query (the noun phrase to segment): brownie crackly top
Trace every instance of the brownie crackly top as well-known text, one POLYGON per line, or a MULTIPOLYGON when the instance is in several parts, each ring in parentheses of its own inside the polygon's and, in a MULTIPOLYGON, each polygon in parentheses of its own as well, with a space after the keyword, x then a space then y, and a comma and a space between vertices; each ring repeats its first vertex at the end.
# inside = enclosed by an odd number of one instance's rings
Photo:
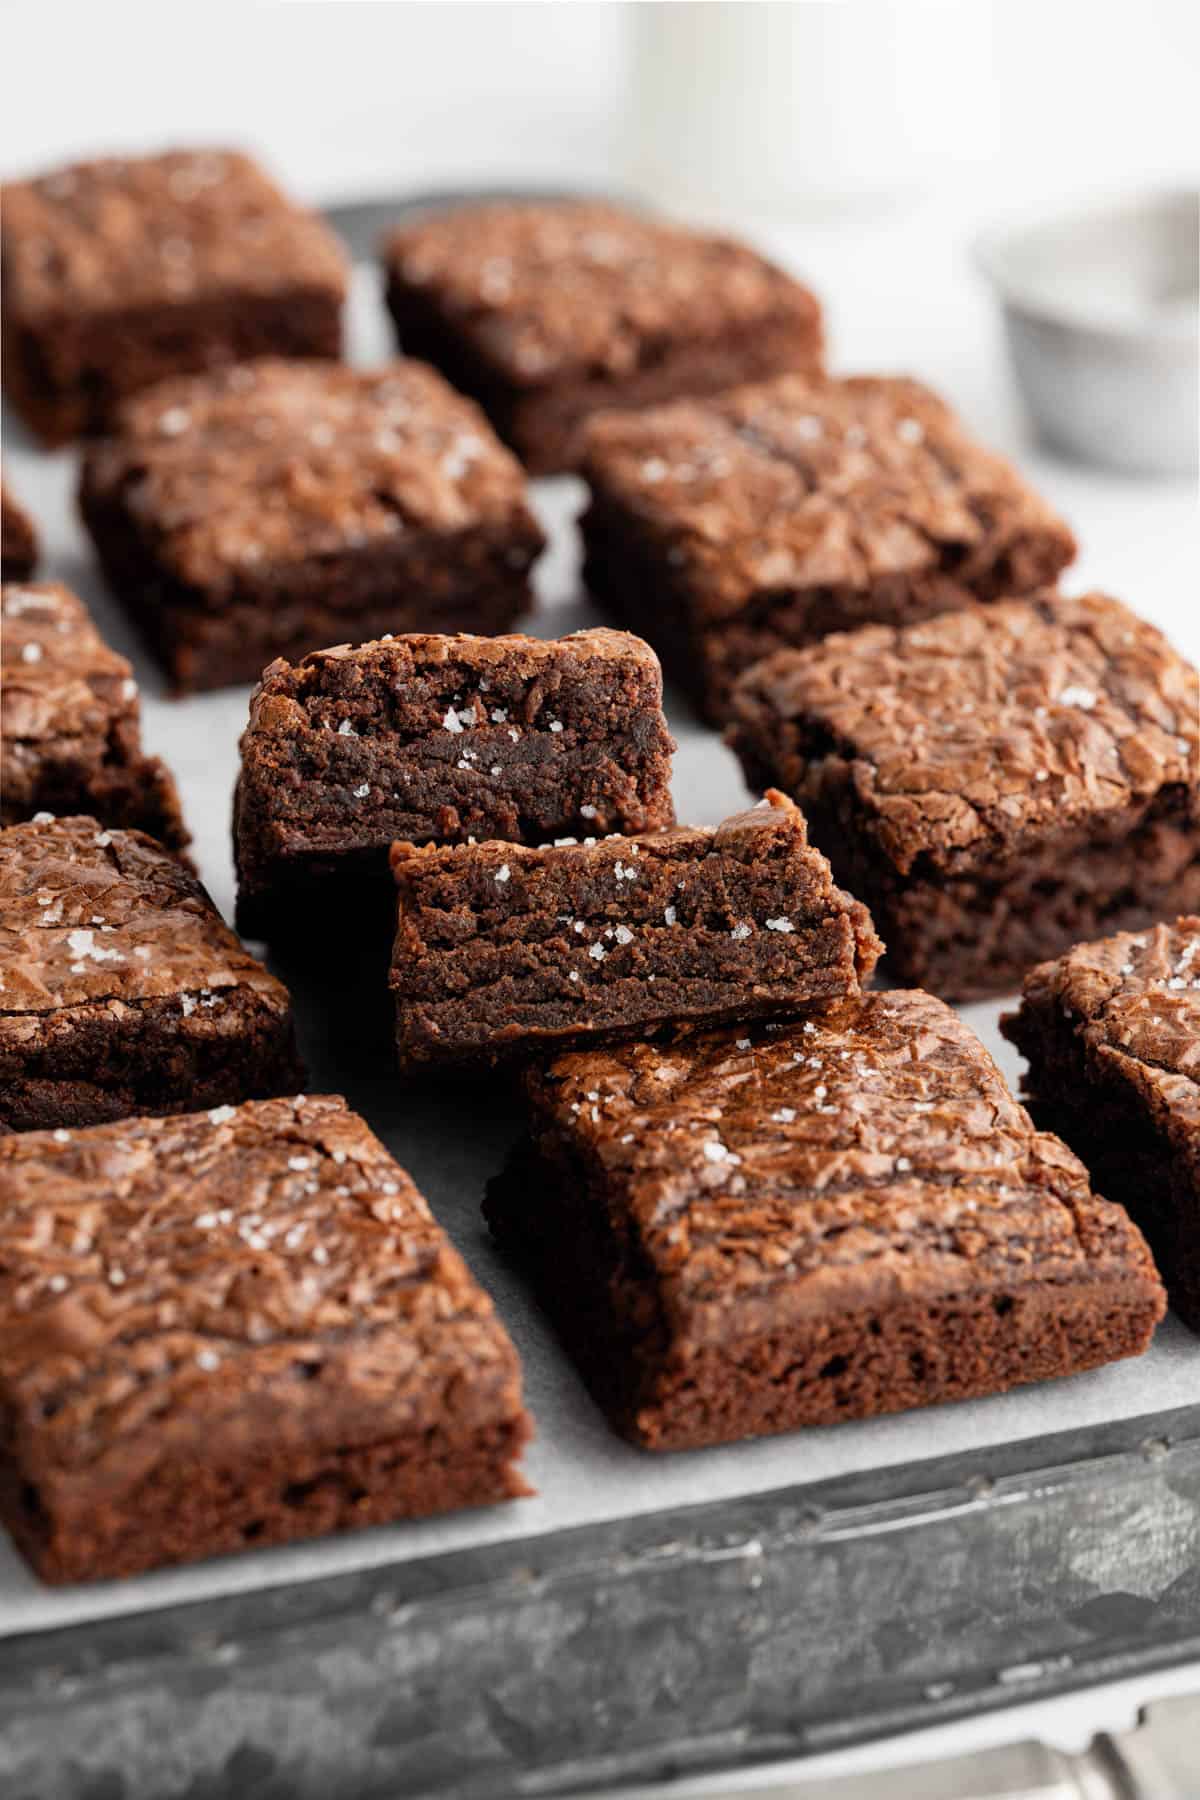
POLYGON ((99 1003, 119 1018, 123 1006, 184 992, 184 1014, 210 1003, 220 990, 243 987, 286 1012, 287 992, 243 947, 219 916, 201 885, 177 860, 141 832, 102 829, 87 817, 53 819, 44 816, 0 832, 0 1034, 6 1039, 33 1031, 40 1017, 67 1008, 99 1003))
POLYGON ((1166 788, 1178 787, 1200 817, 1200 677, 1157 629, 1108 596, 1043 593, 1030 599, 967 609, 903 629, 873 627, 835 636, 807 649, 774 653, 744 674, 735 693, 732 741, 752 757, 770 745, 770 763, 780 784, 804 801, 834 778, 848 778, 864 824, 896 868, 907 873, 920 856, 943 868, 1141 805, 1166 788))
POLYGON ((522 468, 498 442, 480 411, 423 364, 402 361, 364 372, 325 361, 265 359, 222 371, 164 382, 124 403, 112 438, 96 448, 85 464, 84 488, 92 505, 119 498, 154 544, 160 564, 216 606, 242 573, 264 564, 290 563, 379 543, 392 544, 403 534, 453 534, 488 525, 514 526, 519 537, 511 552, 525 568, 541 548, 543 537, 527 508, 522 468))
POLYGON ((640 1265, 650 1265, 672 1329, 694 1345, 895 1298, 942 1303, 954 1292, 1002 1291, 1034 1264, 1041 1283, 1066 1286, 1107 1262, 1153 1280, 1148 1256, 1121 1209, 1091 1195, 1083 1166, 1056 1137, 1037 1132, 979 1041, 946 1005, 921 991, 868 994, 858 1009, 738 1038, 731 1032, 699 1035, 667 1047, 638 1044, 564 1056, 526 1077, 538 1143, 569 1143, 589 1180, 627 1220, 640 1265))
POLYGON ((5 584, 0 591, 0 618, 3 628, 0 655, 4 678, 0 702, 0 729, 6 753, 18 743, 38 744, 48 740, 103 740, 118 720, 138 717, 137 689, 129 663, 103 642, 82 602, 61 583, 5 584))
POLYGON ((127 1120, 78 1132, 45 1132, 0 1138, 0 1375, 11 1434, 32 1480, 43 1474, 86 1474, 91 1485, 135 1486, 150 1464, 181 1451, 223 1456, 375 1441, 427 1430, 452 1416, 464 1426, 495 1411, 495 1390, 511 1381, 516 1361, 490 1306, 404 1172, 340 1098, 273 1099, 179 1117, 127 1120))
POLYGON ((318 218, 291 203, 253 161, 237 152, 205 150, 131 159, 103 159, 65 168, 37 179, 6 184, 3 191, 3 264, 6 309, 27 321, 81 310, 88 313, 200 300, 233 292, 267 294, 301 285, 345 293, 347 264, 335 236, 318 218))
POLYGON ((791 316, 806 322, 816 334, 819 308, 808 290, 740 242, 702 235, 600 202, 465 207, 418 221, 393 234, 384 250, 397 277, 431 296, 486 363, 514 385, 531 389, 571 376, 625 378, 661 356, 664 349, 747 332, 791 316))
POLYGON ((1200 917, 1186 915, 1168 923, 1076 946, 1059 959, 1039 965, 1025 978, 1022 1013, 1004 1018, 1003 1030, 1020 1045, 1035 1032, 1034 1018, 1054 1018, 1067 1022, 1086 1058, 1115 1077, 1139 1086, 1157 1117, 1169 1122, 1173 1134, 1185 1140, 1200 1170, 1200 917))
POLYGON ((888 578, 911 578, 945 567, 966 590, 1020 544, 1041 539, 1040 556, 1053 555, 1034 580, 1050 580, 1075 554, 1071 532, 1005 460, 974 442, 945 403, 915 380, 879 377, 822 378, 796 372, 706 398, 683 399, 645 412, 612 412, 589 425, 583 471, 598 497, 618 503, 659 545, 684 580, 696 612, 713 621, 732 616, 762 591, 829 586, 866 589, 888 578))

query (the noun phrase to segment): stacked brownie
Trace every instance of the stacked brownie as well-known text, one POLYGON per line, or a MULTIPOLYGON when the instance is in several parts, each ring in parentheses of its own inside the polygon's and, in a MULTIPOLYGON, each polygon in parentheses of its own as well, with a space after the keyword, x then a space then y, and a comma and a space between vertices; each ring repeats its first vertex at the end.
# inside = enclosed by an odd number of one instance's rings
POLYGON ((130 665, 102 640, 80 600, 61 584, 6 585, 0 588, 0 660, 4 682, 0 697, 0 825, 9 826, 42 812, 92 815, 104 826, 136 827, 175 849, 188 843, 174 778, 158 758, 145 755, 141 746, 139 696, 130 665))
POLYGON ((526 502, 523 473, 475 407, 422 365, 400 362, 366 373, 331 363, 269 359, 155 386, 120 407, 110 436, 87 457, 82 474, 80 505, 106 575, 181 694, 257 678, 275 655, 294 659, 330 643, 414 629, 504 632, 531 601, 527 574, 544 541, 526 502))
POLYGON ((426 359, 484 407, 500 435, 516 449, 533 473, 546 474, 578 464, 585 420, 605 407, 645 407, 684 394, 707 393, 785 370, 821 367, 822 325, 819 305, 809 290, 739 242, 700 234, 609 204, 590 201, 472 206, 424 217, 396 232, 385 245, 388 302, 404 352, 426 359))
POLYGON ((165 377, 262 355, 338 357, 348 267, 335 237, 316 217, 292 204, 252 161, 236 152, 204 150, 130 159, 102 159, 3 187, 0 274, 4 289, 3 354, 5 392, 34 431, 50 445, 106 427, 123 397, 165 377))

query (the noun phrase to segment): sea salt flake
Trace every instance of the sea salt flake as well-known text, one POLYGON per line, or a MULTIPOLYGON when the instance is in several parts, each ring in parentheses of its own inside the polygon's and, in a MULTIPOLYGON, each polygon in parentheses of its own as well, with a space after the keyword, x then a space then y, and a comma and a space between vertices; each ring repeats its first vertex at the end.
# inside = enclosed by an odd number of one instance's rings
POLYGON ((358 735, 349 719, 343 719, 339 724, 337 730, 337 734, 343 736, 356 736, 358 735))
POLYGON ((490 715, 493 722, 499 724, 506 723, 508 716, 507 709, 499 708, 494 708, 490 715))
POLYGON ((741 1158, 729 1150, 725 1144, 718 1140, 706 1140, 702 1145, 702 1152, 706 1160, 715 1164, 728 1164, 735 1165, 741 1162, 741 1158))
POLYGON ((627 945, 633 941, 634 934, 628 927, 623 924, 619 924, 615 929, 615 938, 617 943, 621 945, 627 945))
POLYGON ((63 1143, 70 1141, 70 1132, 63 1128, 56 1128, 53 1133, 54 1140, 63 1143))
POLYGON ((786 1123, 790 1123, 794 1121, 796 1117, 796 1109, 784 1106, 780 1108, 770 1116, 775 1122, 786 1123))
POLYGON ((795 928, 791 920, 785 917, 780 917, 772 919, 764 921, 768 930, 786 934, 793 933, 795 928))
POLYGON ((509 864, 505 863, 496 871, 494 878, 495 884, 503 884, 509 881, 511 873, 509 864))
POLYGON ((203 1349, 196 1354, 195 1361, 198 1367, 205 1372, 214 1372, 220 1365, 220 1356, 215 1351, 208 1349, 203 1349))
POLYGON ((556 734, 562 733, 564 729, 562 722, 558 720, 550 720, 548 728, 550 732, 556 734))
POLYGON ((302 1155, 294 1155, 288 1158, 288 1169, 297 1172, 305 1172, 312 1166, 312 1158, 302 1155))
POLYGON ((898 421, 896 428, 896 434, 903 441, 910 444, 920 444, 924 439, 925 435, 924 428, 918 420, 907 416, 898 421))
POLYGON ((752 1040, 747 1037, 736 1039, 736 1047, 740 1050, 747 1050, 751 1048, 752 1040))
POLYGON ((669 905, 664 910, 664 921, 669 926, 675 925, 677 921, 677 910, 673 905, 669 905))
POLYGON ((210 1110, 208 1116, 212 1124, 220 1125, 228 1122, 236 1116, 236 1109, 231 1105, 222 1105, 210 1110))
POLYGON ((42 646, 35 642, 28 642, 22 647, 21 654, 22 660, 28 663, 35 663, 41 660, 43 655, 42 646))
POLYGON ((598 817, 597 808, 593 805, 585 803, 580 805, 579 811, 581 816, 590 820, 598 817))
POLYGON ((599 963, 605 960, 607 953, 601 944, 597 942, 592 944, 589 948, 588 955, 595 961, 599 963))
POLYGON ((731 929, 731 938, 736 941, 740 941, 748 938, 751 934, 751 926, 744 922, 740 922, 731 929))
POLYGON ((364 798, 368 796, 370 792, 370 783, 364 782, 353 789, 353 795, 357 798, 364 798))
POLYGON ((50 1290, 55 1293, 61 1293, 66 1291, 69 1285, 67 1277, 61 1274, 56 1274, 51 1276, 47 1284, 50 1290))
POLYGON ((1069 685, 1058 694, 1058 705, 1077 707, 1088 712, 1096 706, 1098 697, 1095 691, 1081 685, 1069 685))

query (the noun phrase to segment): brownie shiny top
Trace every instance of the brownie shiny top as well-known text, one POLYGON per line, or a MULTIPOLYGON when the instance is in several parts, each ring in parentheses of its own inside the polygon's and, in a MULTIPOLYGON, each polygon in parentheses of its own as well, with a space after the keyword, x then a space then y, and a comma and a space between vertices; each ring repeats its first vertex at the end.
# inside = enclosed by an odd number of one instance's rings
POLYGON ((1200 917, 1185 914, 1174 921, 1076 946, 1058 959, 1037 966, 1025 978, 1021 1013, 1003 1023, 1007 1034, 1020 1044, 1040 1030, 1035 1021, 1053 1018, 1069 1028, 1085 1058, 1104 1080, 1126 1085, 1139 1096, 1147 1111, 1183 1149, 1200 1172, 1200 917))
POLYGON ((699 616, 716 620, 733 615, 764 591, 830 586, 862 591, 891 578, 915 579, 941 570, 968 589, 1003 569, 1005 590, 1015 592, 1053 578, 1075 553, 1069 529, 1004 459, 976 444, 944 401, 914 380, 882 377, 830 378, 794 373, 706 398, 684 399, 640 412, 610 412, 588 424, 583 472, 601 503, 614 507, 657 547, 699 616))
POLYGON ((192 302, 232 293, 282 294, 299 287, 345 293, 348 265, 334 233, 314 215, 293 204, 251 159, 234 151, 205 149, 126 159, 108 158, 66 167, 36 179, 4 185, 2 243, 6 309, 21 320, 192 302))
POLYGON ((291 1005, 286 989, 247 953, 219 915, 203 887, 177 859, 140 831, 104 830, 94 819, 41 817, 0 833, 0 1048, 15 1047, 38 1031, 42 1016, 87 1006, 120 1017, 121 1008, 162 997, 178 997, 183 1026, 218 1011, 233 990, 251 990, 265 1004, 285 1015, 291 1005))
POLYGON ((95 742, 98 754, 116 721, 137 718, 138 692, 129 663, 104 643, 81 600, 62 584, 46 583, 4 584, 0 591, 0 661, 4 681, 0 694, 0 774, 8 770, 10 757, 19 755, 18 746, 34 746, 49 741, 95 742))
POLYGON ((587 1182, 629 1241, 631 1264, 648 1270, 673 1337, 695 1344, 776 1328, 792 1320, 908 1299, 953 1304, 954 1295, 990 1289, 1001 1295, 1124 1269, 1132 1281, 1156 1286, 1150 1255, 1122 1209, 1091 1195, 1084 1167, 1056 1137, 1036 1131, 979 1040, 945 1004, 921 991, 867 995, 859 1007, 801 1024, 695 1035, 668 1046, 634 1044, 561 1056, 525 1078, 537 1143, 587 1182))
POLYGON ((154 555, 175 577, 200 591, 200 603, 217 604, 238 580, 252 580, 258 571, 427 533, 452 534, 497 524, 513 532, 509 555, 526 568, 545 541, 526 505, 524 474, 477 408, 423 364, 401 360, 367 372, 322 360, 264 359, 219 371, 164 381, 124 402, 112 435, 88 455, 83 484, 93 504, 120 506, 153 547, 154 555))
POLYGON ((565 378, 627 377, 670 350, 792 319, 819 330, 819 306, 809 290, 745 246, 596 201, 468 206, 421 219, 391 235, 384 248, 393 279, 428 296, 454 333, 464 336, 479 356, 512 384, 529 389, 565 378))
POLYGON ((1029 599, 966 609, 905 628, 869 627, 800 650, 775 652, 745 673, 735 690, 731 736, 736 745, 770 759, 781 785, 800 799, 852 805, 857 822, 901 872, 909 871, 919 856, 947 869, 1144 805, 1167 787, 1179 787, 1183 811, 1200 818, 1200 677, 1159 631, 1114 599, 1095 592, 1076 598, 1046 591, 1029 599))
POLYGON ((446 1239, 411 1180, 340 1097, 275 1099, 171 1118, 135 1118, 83 1130, 14 1134, 0 1140, 0 1378, 13 1445, 31 1480, 87 1472, 90 1486, 136 1487, 153 1465, 202 1446, 208 1455, 249 1454, 264 1462, 288 1448, 341 1447, 414 1436, 444 1421, 508 1417, 520 1404, 516 1357, 486 1297, 446 1239))

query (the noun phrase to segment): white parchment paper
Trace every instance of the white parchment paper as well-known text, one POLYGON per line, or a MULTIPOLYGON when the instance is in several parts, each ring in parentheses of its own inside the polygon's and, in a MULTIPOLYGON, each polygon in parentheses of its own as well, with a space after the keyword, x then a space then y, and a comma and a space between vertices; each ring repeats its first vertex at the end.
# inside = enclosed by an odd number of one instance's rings
MULTIPOLYGON (((1189 1404, 1200 1406, 1200 1342, 1169 1318, 1146 1357, 1096 1373, 995 1398, 716 1450, 655 1458, 626 1446, 610 1432, 535 1308, 490 1245, 478 1212, 485 1181, 500 1165, 517 1126, 511 1108, 447 1089, 431 1106, 426 1090, 417 1105, 385 1068, 365 1083, 327 1065, 318 1024, 305 1037, 313 1090, 344 1090, 410 1171, 496 1303, 519 1348, 538 1434, 525 1463, 538 1497, 481 1512, 381 1529, 284 1549, 258 1551, 128 1581, 56 1591, 42 1587, 0 1534, 0 1635, 318 1576, 627 1515, 826 1478, 1189 1404)), ((983 437, 1011 450, 1075 526, 1085 550, 1070 585, 1103 585, 1164 627, 1191 658, 1200 660, 1200 617, 1194 498, 1187 486, 1132 484, 1035 456, 1014 421, 992 319, 951 236, 918 220, 864 234, 770 247, 811 276, 829 301, 838 367, 914 372, 949 393, 983 437)), ((166 758, 179 779, 201 873, 220 908, 231 914, 230 800, 248 689, 173 702, 120 611, 103 591, 74 512, 75 457, 39 453, 6 413, 5 462, 9 478, 38 521, 45 549, 41 573, 64 580, 85 597, 110 641, 132 658, 143 688, 146 745, 166 758)), ((573 522, 584 496, 577 481, 539 483, 535 498, 553 541, 538 573, 539 602, 526 628, 550 636, 598 621, 579 591, 573 522)), ((688 822, 713 823, 746 802, 736 761, 676 697, 668 700, 678 746, 674 785, 678 816, 688 822)), ((356 360, 375 361, 391 348, 373 278, 364 270, 355 289, 351 343, 356 360)), ((964 1009, 1015 1084, 1019 1059, 996 1033, 997 1005, 964 1009)), ((315 943, 312 956, 336 963, 338 944, 315 943)))

